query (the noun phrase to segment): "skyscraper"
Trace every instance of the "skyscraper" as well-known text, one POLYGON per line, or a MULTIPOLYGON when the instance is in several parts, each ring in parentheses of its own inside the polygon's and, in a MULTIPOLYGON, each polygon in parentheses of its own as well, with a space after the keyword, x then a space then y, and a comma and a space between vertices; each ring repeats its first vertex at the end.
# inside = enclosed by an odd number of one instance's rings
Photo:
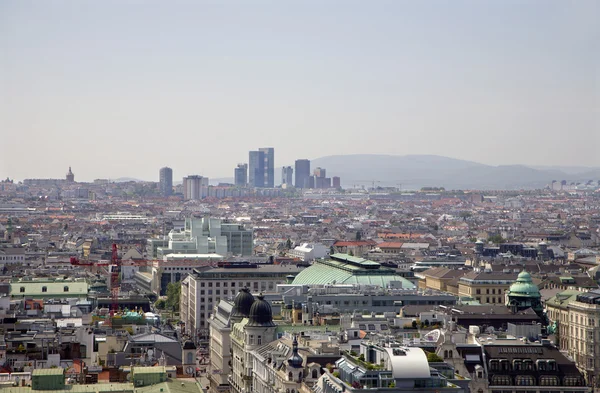
POLYGON ((307 188, 310 175, 310 160, 306 159, 300 159, 295 161, 295 188, 307 188))
POLYGON ((171 196, 173 189, 173 172, 171 168, 167 167, 162 167, 159 172, 159 187, 160 193, 164 196, 171 196))
POLYGON ((288 187, 292 186, 293 178, 293 168, 290 166, 284 166, 282 169, 282 185, 284 185, 284 184, 288 187))
POLYGON ((264 153, 264 187, 270 188, 274 188, 274 148, 270 147, 266 148, 259 148, 259 152, 260 151, 264 153))
POLYGON ((195 175, 191 175, 183 178, 183 192, 185 200, 198 200, 203 198, 208 195, 208 178, 203 176, 195 175))
POLYGON ((248 164, 243 163, 245 164, 238 164, 236 168, 234 170, 234 184, 239 187, 246 187, 248 182, 248 164))
POLYGON ((341 182, 340 177, 336 176, 335 175, 332 179, 332 186, 337 189, 341 188, 341 182))
POLYGON ((260 150, 256 151, 249 151, 249 171, 248 175, 249 183, 248 181, 250 187, 256 187, 260 188, 265 187, 265 153, 260 150))

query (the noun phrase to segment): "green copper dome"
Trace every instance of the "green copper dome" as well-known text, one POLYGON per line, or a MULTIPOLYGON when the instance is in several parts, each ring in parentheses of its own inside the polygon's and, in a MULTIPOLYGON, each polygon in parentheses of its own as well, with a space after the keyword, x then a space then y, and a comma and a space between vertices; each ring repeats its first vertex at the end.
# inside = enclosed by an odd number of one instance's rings
POLYGON ((518 275, 516 282, 510 286, 508 293, 509 296, 516 296, 533 297, 537 298, 541 297, 539 289, 532 281, 531 275, 524 270, 518 275))

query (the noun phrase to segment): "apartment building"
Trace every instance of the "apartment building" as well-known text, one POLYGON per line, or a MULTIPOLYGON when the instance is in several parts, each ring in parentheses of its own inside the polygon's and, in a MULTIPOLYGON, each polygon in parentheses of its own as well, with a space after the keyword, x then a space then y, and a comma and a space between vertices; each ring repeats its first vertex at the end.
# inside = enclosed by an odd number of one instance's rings
POLYGON ((514 272, 479 272, 473 271, 460 278, 458 282, 458 295, 461 297, 472 297, 482 304, 503 304, 505 301, 505 293, 516 280, 518 276, 518 271, 514 272))
POLYGON ((261 265, 245 263, 232 263, 222 267, 205 270, 194 269, 189 276, 182 281, 181 300, 180 310, 181 314, 181 319, 185 324, 187 332, 199 332, 199 329, 208 329, 208 320, 215 306, 222 299, 233 299, 242 288, 248 288, 252 293, 265 292, 274 292, 278 283, 282 284, 296 276, 302 269, 295 266, 269 265, 261 265))
POLYGON ((546 302, 548 316, 557 337, 557 344, 561 350, 568 351, 569 356, 573 359, 589 385, 596 386, 600 383, 599 377, 600 367, 600 289, 588 292, 568 291, 561 292, 546 302))

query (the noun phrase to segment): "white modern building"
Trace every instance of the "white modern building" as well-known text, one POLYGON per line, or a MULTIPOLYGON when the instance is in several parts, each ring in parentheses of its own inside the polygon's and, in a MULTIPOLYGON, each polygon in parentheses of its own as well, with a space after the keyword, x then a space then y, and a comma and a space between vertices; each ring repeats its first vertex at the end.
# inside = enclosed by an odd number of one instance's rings
POLYGON ((292 257, 301 259, 303 261, 311 261, 315 259, 323 258, 329 255, 330 248, 320 243, 304 243, 288 251, 288 255, 292 257))
POLYGON ((165 239, 152 239, 148 241, 148 254, 155 258, 160 259, 169 254, 204 254, 237 255, 248 256, 253 254, 253 229, 247 229, 243 224, 222 222, 220 219, 204 217, 199 219, 195 218, 186 218, 183 229, 177 229, 171 230, 165 239))

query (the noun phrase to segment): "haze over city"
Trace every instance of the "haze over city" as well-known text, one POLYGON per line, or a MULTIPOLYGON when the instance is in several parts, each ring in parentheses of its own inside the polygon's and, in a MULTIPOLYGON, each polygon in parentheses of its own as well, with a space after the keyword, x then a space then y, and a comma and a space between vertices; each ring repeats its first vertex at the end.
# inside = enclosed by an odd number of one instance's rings
POLYGON ((155 181, 157 168, 166 164, 174 168, 177 178, 193 172, 212 177, 231 177, 234 164, 248 160, 248 151, 264 145, 276 148, 276 167, 293 164, 295 159, 344 154, 435 154, 495 165, 503 164, 600 166, 599 96, 598 1, 531 1, 375 2, 310 1, 306 2, 122 2, 2 1, 0 9, 0 133, 11 145, 0 157, 0 176, 21 179, 31 177, 62 177, 69 164, 75 168, 80 181, 123 176, 155 181))

